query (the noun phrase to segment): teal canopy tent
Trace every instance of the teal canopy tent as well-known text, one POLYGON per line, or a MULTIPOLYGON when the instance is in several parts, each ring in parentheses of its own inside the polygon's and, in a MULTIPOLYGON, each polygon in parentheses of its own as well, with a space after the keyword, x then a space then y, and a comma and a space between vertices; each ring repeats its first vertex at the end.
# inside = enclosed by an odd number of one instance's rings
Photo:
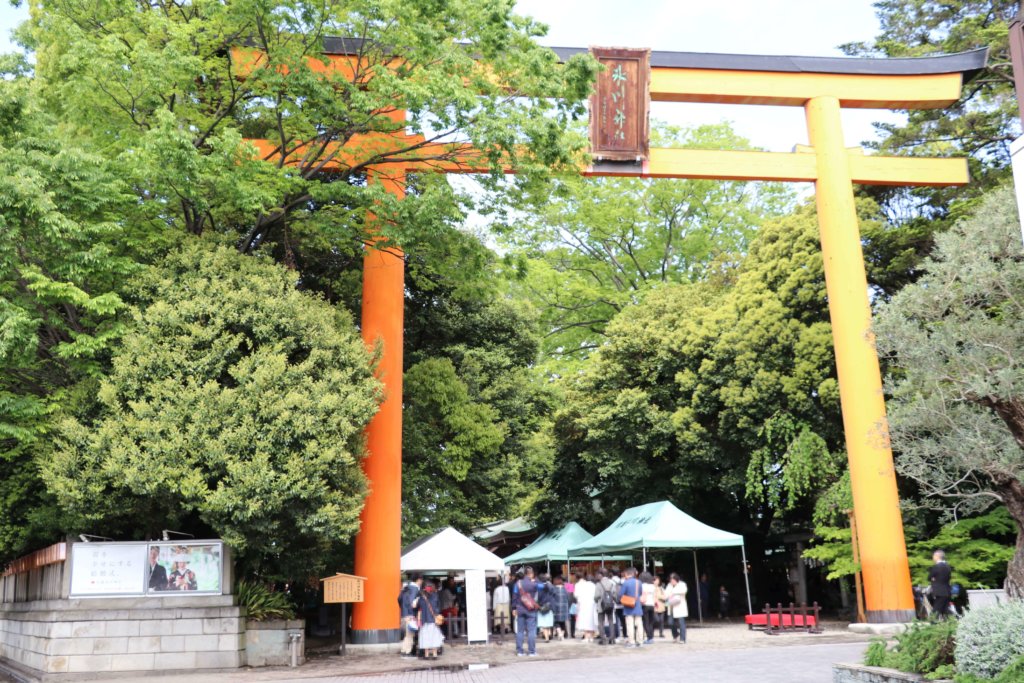
MULTIPOLYGON (((694 569, 697 573, 696 550, 706 548, 741 547, 744 580, 747 594, 748 612, 752 613, 752 607, 743 536, 708 526, 680 510, 668 501, 662 501, 630 508, 624 511, 612 525, 589 540, 570 547, 568 551, 571 557, 590 556, 639 549, 643 550, 645 567, 647 550, 656 549, 694 550, 694 569)), ((694 578, 699 580, 699 574, 694 578)))
POLYGON ((604 560, 626 560, 631 559, 631 555, 607 555, 595 554, 591 556, 569 556, 569 548, 587 541, 594 537, 577 523, 573 521, 556 531, 545 533, 530 545, 504 558, 506 565, 545 563, 574 560, 579 561, 604 560))

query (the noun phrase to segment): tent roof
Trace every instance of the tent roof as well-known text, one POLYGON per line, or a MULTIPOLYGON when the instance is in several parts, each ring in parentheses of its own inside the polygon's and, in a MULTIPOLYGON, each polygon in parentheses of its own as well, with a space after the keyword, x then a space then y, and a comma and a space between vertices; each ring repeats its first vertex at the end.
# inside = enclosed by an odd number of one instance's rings
MULTIPOLYGON (((600 555, 589 557, 571 557, 568 552, 569 548, 583 543, 594 537, 576 522, 572 521, 560 529, 542 534, 538 539, 528 546, 503 559, 507 565, 537 563, 549 561, 556 561, 601 559, 600 555)), ((630 555, 606 556, 605 559, 631 559, 630 555)))
POLYGON ((503 560, 452 528, 448 527, 440 531, 419 539, 403 549, 400 565, 402 571, 440 571, 478 569, 502 571, 505 565, 503 560))
POLYGON ((588 541, 569 548, 572 557, 613 552, 641 548, 679 548, 686 549, 720 547, 734 547, 743 545, 743 536, 714 528, 700 522, 682 511, 667 501, 661 501, 631 508, 624 511, 612 525, 588 541))
POLYGON ((518 517, 512 520, 501 520, 482 525, 472 530, 473 538, 483 541, 489 541, 499 537, 508 536, 512 536, 527 535, 534 531, 535 526, 527 521, 522 517, 518 517))

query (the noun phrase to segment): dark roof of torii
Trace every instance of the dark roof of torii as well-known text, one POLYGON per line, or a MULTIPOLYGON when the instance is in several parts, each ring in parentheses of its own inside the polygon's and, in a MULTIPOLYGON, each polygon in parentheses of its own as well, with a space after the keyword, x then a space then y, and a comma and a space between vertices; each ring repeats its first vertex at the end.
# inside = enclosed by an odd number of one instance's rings
MULTIPOLYGON (((987 65, 988 47, 960 53, 908 58, 874 58, 818 57, 651 51, 651 66, 657 68, 679 68, 806 73, 875 75, 915 75, 964 73, 966 78, 971 78, 987 65)), ((587 48, 552 47, 562 61, 576 54, 588 52, 587 48)))
MULTIPOLYGON (((908 58, 873 58, 817 57, 658 51, 651 52, 651 66, 657 68, 681 68, 804 73, 880 75, 915 75, 961 73, 969 80, 987 64, 988 48, 982 48, 967 52, 908 58)), ((362 45, 361 39, 328 37, 324 39, 325 54, 358 54, 362 45)), ((574 55, 587 52, 589 48, 571 47, 551 47, 562 61, 574 55)))

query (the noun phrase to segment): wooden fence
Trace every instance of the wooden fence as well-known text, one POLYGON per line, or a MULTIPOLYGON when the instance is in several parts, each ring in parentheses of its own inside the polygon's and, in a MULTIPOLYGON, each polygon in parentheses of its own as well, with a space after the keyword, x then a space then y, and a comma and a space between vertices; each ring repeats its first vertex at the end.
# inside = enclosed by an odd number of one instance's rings
POLYGON ((65 573, 67 566, 67 543, 61 542, 17 559, 7 566, 0 577, 0 603, 9 603, 59 599, 65 597, 65 573))

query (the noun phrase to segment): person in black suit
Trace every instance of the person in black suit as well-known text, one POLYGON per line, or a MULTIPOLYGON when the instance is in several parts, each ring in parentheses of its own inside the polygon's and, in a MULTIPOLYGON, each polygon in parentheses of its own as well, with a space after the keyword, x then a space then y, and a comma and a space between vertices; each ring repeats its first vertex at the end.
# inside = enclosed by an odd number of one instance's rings
POLYGON ((149 567, 149 578, 148 582, 149 590, 158 591, 166 590, 168 582, 166 568, 158 562, 159 553, 160 551, 158 547, 154 546, 150 548, 149 567))
POLYGON ((951 593, 951 569, 946 560, 944 551, 936 550, 933 555, 934 565, 929 569, 928 578, 930 584, 933 610, 939 619, 944 619, 948 618, 951 593))

